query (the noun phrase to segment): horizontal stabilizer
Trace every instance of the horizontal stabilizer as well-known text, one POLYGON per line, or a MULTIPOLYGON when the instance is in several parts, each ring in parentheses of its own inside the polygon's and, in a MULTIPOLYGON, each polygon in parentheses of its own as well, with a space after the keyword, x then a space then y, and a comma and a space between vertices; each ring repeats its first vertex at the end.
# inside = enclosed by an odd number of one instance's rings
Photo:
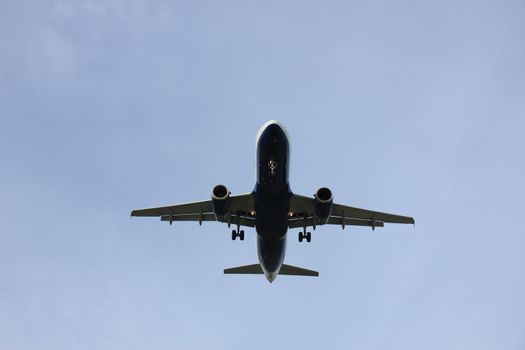
MULTIPOLYGON (((289 265, 283 264, 279 272, 279 275, 285 275, 308 276, 319 276, 319 272, 302 268, 289 265)), ((230 268, 224 270, 224 274, 264 274, 260 264, 253 264, 251 265, 242 266, 238 267, 230 268)))
POLYGON ((261 264, 254 264, 250 265, 242 266, 238 267, 230 268, 224 270, 224 274, 263 274, 263 271, 260 265, 261 264))
POLYGON ((289 265, 283 264, 280 271, 279 270, 279 275, 288 275, 309 276, 315 276, 315 277, 319 276, 319 272, 302 268, 289 265))

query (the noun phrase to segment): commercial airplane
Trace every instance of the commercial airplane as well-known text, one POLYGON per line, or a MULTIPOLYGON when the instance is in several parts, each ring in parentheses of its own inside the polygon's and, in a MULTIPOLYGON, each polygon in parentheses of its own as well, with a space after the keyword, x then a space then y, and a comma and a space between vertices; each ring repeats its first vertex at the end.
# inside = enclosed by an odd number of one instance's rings
POLYGON ((279 275, 319 276, 319 272, 284 264, 287 232, 289 228, 302 228, 298 235, 299 242, 311 242, 311 232, 307 232, 307 227, 311 227, 315 230, 317 226, 327 224, 340 225, 343 229, 348 225, 375 227, 383 227, 385 223, 415 224, 414 218, 350 207, 334 203, 331 189, 324 187, 319 189, 312 198, 295 194, 291 191, 289 180, 289 166, 290 148, 288 135, 282 124, 274 120, 270 120, 261 127, 257 135, 256 148, 257 175, 255 187, 251 193, 232 195, 226 186, 219 184, 213 188, 210 200, 145 209, 132 210, 131 216, 156 217, 171 224, 175 221, 196 221, 201 225, 203 221, 218 221, 229 225, 233 224, 237 227, 232 232, 232 240, 244 240, 244 232, 240 226, 256 228, 257 236, 257 247, 259 263, 255 264, 225 269, 224 274, 263 274, 271 282, 279 275))

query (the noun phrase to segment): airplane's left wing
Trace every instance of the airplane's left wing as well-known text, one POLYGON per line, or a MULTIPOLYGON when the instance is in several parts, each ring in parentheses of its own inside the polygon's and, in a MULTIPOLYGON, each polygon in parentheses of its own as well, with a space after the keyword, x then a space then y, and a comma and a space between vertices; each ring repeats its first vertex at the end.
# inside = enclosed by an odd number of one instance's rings
MULTIPOLYGON (((216 221, 211 200, 186 203, 150 208, 133 210, 130 216, 141 217, 160 217, 161 221, 167 221, 171 223, 174 221, 195 221, 201 223, 204 221, 216 221)), ((238 224, 242 226, 255 227, 255 219, 253 214, 254 210, 253 195, 250 193, 245 194, 230 196, 229 201, 229 212, 221 222, 226 222, 229 224, 238 224)))
MULTIPOLYGON (((415 224, 413 217, 404 216, 369 210, 333 203, 331 207, 331 211, 326 223, 343 226, 348 225, 376 227, 382 227, 386 223, 415 224)), ((315 216, 315 198, 292 194, 290 201, 290 211, 292 215, 289 220, 289 228, 309 226, 315 226, 320 224, 315 216)))

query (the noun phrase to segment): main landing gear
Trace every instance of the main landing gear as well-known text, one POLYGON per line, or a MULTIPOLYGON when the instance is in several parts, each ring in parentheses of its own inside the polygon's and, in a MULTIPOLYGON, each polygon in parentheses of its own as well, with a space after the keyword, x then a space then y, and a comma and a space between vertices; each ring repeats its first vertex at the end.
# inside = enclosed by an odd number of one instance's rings
POLYGON ((244 239, 244 230, 232 230, 232 240, 236 240, 237 237, 239 237, 242 242, 244 239))
POLYGON ((307 242, 310 242, 311 240, 311 232, 299 232, 298 237, 299 242, 302 242, 305 238, 307 242))
MULTIPOLYGON (((311 240, 311 232, 307 232, 306 228, 307 228, 308 221, 308 217, 305 213, 303 223, 303 231, 298 233, 298 241, 301 242, 302 242, 305 238, 307 242, 310 242, 311 240)), ((315 231, 315 224, 313 227, 315 231)), ((314 218, 311 219, 314 220, 314 218)))
POLYGON ((232 230, 232 240, 236 240, 237 237, 239 237, 242 242, 244 239, 244 230, 240 230, 241 224, 241 220, 240 222, 241 216, 241 215, 238 211, 236 214, 236 226, 237 226, 236 230, 232 230))

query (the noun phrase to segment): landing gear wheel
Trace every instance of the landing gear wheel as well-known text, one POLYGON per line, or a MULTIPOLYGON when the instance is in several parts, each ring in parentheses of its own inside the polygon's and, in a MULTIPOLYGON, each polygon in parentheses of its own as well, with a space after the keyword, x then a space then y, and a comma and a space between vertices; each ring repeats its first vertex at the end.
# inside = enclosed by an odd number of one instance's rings
POLYGON ((240 240, 243 241, 244 239, 244 230, 241 230, 239 234, 240 240))
POLYGON ((311 240, 311 232, 299 232, 298 235, 298 241, 301 242, 304 240, 306 240, 308 242, 312 241, 311 240))
POLYGON ((232 230, 232 240, 236 240, 237 234, 238 233, 234 230, 232 230))

